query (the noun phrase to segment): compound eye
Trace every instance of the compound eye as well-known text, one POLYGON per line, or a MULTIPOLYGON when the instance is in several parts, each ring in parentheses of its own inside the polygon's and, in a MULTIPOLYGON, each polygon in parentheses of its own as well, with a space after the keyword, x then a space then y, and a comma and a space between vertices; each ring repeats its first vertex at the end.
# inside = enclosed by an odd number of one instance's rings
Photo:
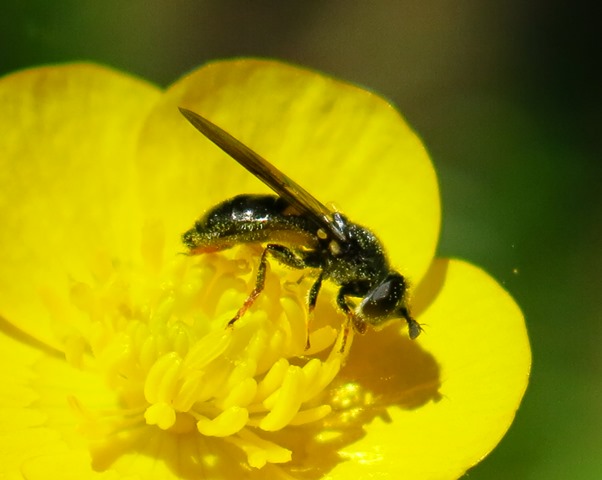
POLYGON ((405 287, 405 282, 402 276, 397 274, 391 274, 381 283, 368 293, 362 302, 361 307, 362 312, 365 317, 374 319, 381 318, 383 319, 390 315, 394 314, 397 306, 403 295, 405 287))

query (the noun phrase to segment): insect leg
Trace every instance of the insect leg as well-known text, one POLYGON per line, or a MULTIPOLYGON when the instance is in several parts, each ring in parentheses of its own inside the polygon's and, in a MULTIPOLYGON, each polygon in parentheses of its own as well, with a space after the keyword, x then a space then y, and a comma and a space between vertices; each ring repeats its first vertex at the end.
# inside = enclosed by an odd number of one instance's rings
MULTIPOLYGON (((289 249, 281 245, 275 244, 271 244, 267 247, 271 247, 270 253, 282 263, 295 269, 316 268, 313 261, 312 263, 309 258, 301 258, 289 249)), ((307 351, 310 347, 310 340, 309 338, 310 326, 317 299, 322 283, 324 276, 324 271, 321 269, 318 277, 310 289, 308 296, 308 316, 307 327, 306 344, 305 348, 307 351)))
POLYGON ((267 265, 267 255, 270 254, 282 263, 296 269, 302 269, 307 267, 304 261, 287 248, 278 244, 268 244, 261 255, 255 286, 252 292, 247 298, 234 317, 227 324, 228 327, 232 326, 238 319, 242 317, 251 306, 263 290, 265 285, 265 277, 267 265))
POLYGON ((407 308, 405 307, 400 309, 400 314, 407 322, 409 331, 409 335, 410 339, 414 340, 419 336, 422 331, 422 327, 410 314, 407 308))
POLYGON ((282 245, 276 244, 268 244, 266 248, 270 250, 270 254, 280 262, 292 268, 297 269, 304 269, 309 267, 305 260, 296 255, 293 251, 282 245))
POLYGON ((344 352, 350 328, 352 325, 355 331, 361 334, 365 333, 367 327, 365 321, 355 315, 354 311, 347 302, 346 295, 352 294, 356 292, 356 286, 352 284, 342 286, 338 292, 336 301, 339 308, 346 314, 347 320, 344 326, 343 338, 340 352, 344 352))
POLYGON ((313 284, 309 292, 308 297, 308 314, 307 331, 306 344, 305 348, 307 351, 310 347, 310 340, 309 335, 311 320, 313 319, 313 315, 318 295, 321 288, 322 283, 324 275, 324 270, 321 270, 317 279, 313 284))

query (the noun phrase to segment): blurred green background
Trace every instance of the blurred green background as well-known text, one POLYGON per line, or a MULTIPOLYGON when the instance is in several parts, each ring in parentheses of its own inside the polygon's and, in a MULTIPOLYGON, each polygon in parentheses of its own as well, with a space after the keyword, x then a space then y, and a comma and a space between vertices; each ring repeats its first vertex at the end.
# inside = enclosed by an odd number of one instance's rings
POLYGON ((601 177, 601 121, 600 34, 597 17, 585 2, 505 1, 345 1, 125 0, 83 1, 5 0, 0 5, 0 74, 36 64, 86 59, 104 63, 165 85, 207 60, 242 55, 274 57, 309 66, 368 87, 391 99, 423 138, 439 171, 444 210, 440 255, 462 257, 479 264, 501 281, 521 305, 528 323, 534 360, 531 384, 513 427, 496 450, 467 476, 472 479, 602 479, 602 322, 598 304, 602 291, 602 196, 598 192, 601 177))

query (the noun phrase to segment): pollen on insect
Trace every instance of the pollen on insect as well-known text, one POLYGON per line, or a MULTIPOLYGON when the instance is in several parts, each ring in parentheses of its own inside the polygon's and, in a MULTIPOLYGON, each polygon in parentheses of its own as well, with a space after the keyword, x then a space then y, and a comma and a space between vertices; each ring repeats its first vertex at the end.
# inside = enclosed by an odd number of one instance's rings
POLYGON ((341 248, 339 243, 334 240, 329 243, 329 250, 332 255, 337 256, 341 254, 341 248))
POLYGON ((317 230, 316 235, 317 235, 319 239, 324 240, 328 238, 328 236, 326 232, 322 229, 321 228, 317 230))

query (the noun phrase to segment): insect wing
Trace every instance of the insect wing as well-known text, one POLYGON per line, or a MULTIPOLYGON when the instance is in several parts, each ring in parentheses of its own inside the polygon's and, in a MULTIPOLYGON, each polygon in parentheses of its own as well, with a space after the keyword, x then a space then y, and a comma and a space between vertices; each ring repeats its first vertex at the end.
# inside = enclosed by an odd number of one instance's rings
POLYGON ((190 110, 180 107, 180 111, 193 126, 206 137, 250 172, 262 181, 301 213, 306 215, 313 219, 322 227, 332 234, 339 240, 344 241, 345 237, 340 227, 334 222, 331 211, 302 187, 271 164, 265 159, 225 131, 205 118, 190 110))

